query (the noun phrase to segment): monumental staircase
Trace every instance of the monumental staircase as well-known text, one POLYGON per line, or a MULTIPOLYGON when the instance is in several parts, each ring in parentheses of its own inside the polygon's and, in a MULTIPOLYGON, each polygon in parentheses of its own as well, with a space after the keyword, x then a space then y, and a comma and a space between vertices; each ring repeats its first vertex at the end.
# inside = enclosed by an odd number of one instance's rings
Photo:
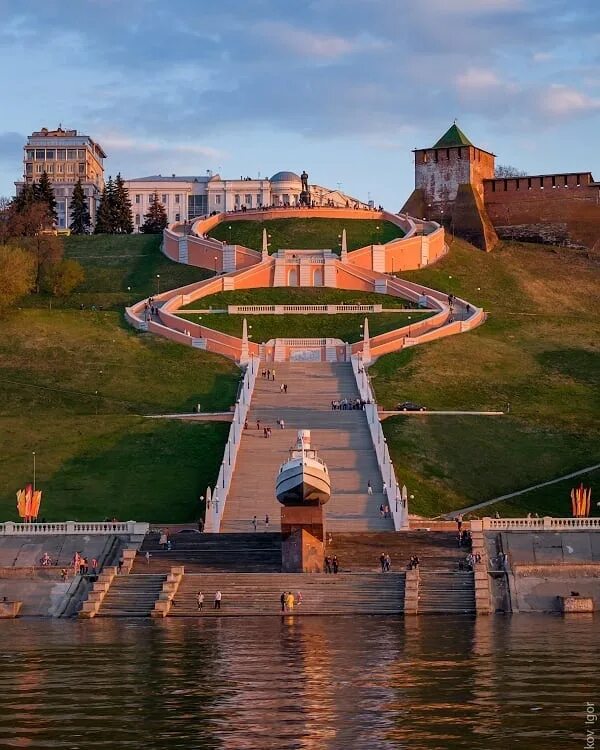
POLYGON ((163 585, 166 580, 166 575, 161 573, 146 573, 142 574, 123 574, 115 576, 104 598, 96 616, 101 617, 149 617, 162 590, 163 585))
POLYGON ((312 445, 327 464, 331 479, 332 495, 325 508, 327 530, 333 532, 393 530, 392 518, 382 518, 379 509, 385 502, 381 478, 365 413, 361 410, 332 410, 330 402, 344 399, 353 400, 359 396, 351 365, 347 363, 314 362, 262 363, 259 369, 275 367, 275 381, 257 378, 248 418, 248 429, 244 431, 221 527, 222 532, 247 532, 252 530, 252 519, 256 515, 261 530, 265 529, 265 518, 269 517, 269 531, 279 531, 281 507, 274 496, 275 480, 281 463, 287 459, 289 448, 295 444, 297 429, 310 429, 312 445), (263 427, 271 427, 273 437, 266 439, 263 434, 263 427), (369 480, 373 488, 373 495, 366 494, 369 480), (280 391, 281 383, 287 384, 287 394, 280 391), (278 420, 284 420, 285 429, 279 429, 278 420))

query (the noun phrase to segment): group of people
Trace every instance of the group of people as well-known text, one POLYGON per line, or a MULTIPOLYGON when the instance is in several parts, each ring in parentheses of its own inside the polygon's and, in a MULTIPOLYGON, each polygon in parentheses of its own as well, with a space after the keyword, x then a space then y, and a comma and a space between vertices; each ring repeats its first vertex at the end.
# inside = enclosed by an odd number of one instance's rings
POLYGON ((159 545, 161 549, 167 551, 171 551, 172 547, 172 542, 169 535, 169 532, 161 530, 159 540, 159 545))
POLYGON ((419 568, 420 560, 418 556, 414 555, 410 557, 407 567, 408 570, 418 569, 419 568))
POLYGON ((295 596, 292 591, 285 591, 281 593, 280 600, 281 612, 292 612, 295 605, 301 605, 302 601, 302 594, 299 590, 295 596))
POLYGON ((380 516, 383 518, 391 518, 391 513, 390 508, 388 504, 381 504, 379 508, 380 516))
MULTIPOLYGON (((254 531, 257 531, 258 523, 259 523, 256 515, 254 515, 252 520, 252 524, 254 531)), ((267 531, 269 527, 270 521, 269 515, 267 514, 266 513, 264 521, 265 527, 265 531, 267 531)))
MULTIPOLYGON (((220 590, 216 590, 214 597, 214 602, 213 607, 216 611, 221 609, 222 596, 222 592, 220 590)), ((202 591, 198 591, 196 597, 197 607, 198 611, 202 611, 204 607, 204 594, 202 591)))
POLYGON ((275 381, 276 370, 274 369, 269 369, 263 368, 261 371, 261 377, 264 379, 271 380, 275 381))
POLYGON ((391 558, 388 553, 382 552, 379 558, 382 572, 389 572, 391 569, 391 558))
POLYGON ((330 574, 337 574, 339 570, 339 561, 336 555, 334 555, 331 557, 327 555, 324 559, 325 573, 330 574))
POLYGON ((474 569, 475 565, 481 563, 482 558, 480 553, 469 553, 464 560, 460 560, 458 566, 460 570, 464 570, 471 571, 474 569))
POLYGON ((331 410, 360 410, 364 408, 367 402, 363 399, 360 398, 350 399, 345 398, 340 400, 331 400, 331 410))
POLYGON ((154 297, 150 297, 144 305, 144 319, 147 321, 154 316, 158 315, 158 306, 154 305, 154 297))
POLYGON ((72 566, 75 574, 84 575, 89 575, 91 566, 91 574, 96 577, 98 569, 98 561, 96 558, 92 558, 91 562, 77 550, 72 557, 72 566))

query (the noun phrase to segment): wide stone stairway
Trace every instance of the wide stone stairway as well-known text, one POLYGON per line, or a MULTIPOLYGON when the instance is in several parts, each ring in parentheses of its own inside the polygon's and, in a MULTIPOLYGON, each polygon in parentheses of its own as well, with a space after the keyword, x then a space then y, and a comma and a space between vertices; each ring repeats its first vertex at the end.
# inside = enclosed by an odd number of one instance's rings
POLYGON ((123 574, 115 577, 99 609, 97 617, 148 617, 154 607, 166 578, 165 574, 123 574))
POLYGON ((293 363, 275 363, 276 380, 267 380, 258 376, 248 417, 248 427, 243 436, 221 528, 222 532, 247 532, 252 529, 252 519, 256 514, 261 531, 265 529, 265 516, 269 515, 269 530, 279 531, 280 527, 280 506, 274 495, 275 478, 281 464, 288 456, 289 448, 295 444, 297 429, 311 429, 312 445, 326 463, 331 477, 332 497, 325 507, 327 531, 380 531, 393 529, 393 520, 380 517, 380 505, 385 503, 381 479, 365 414, 362 410, 331 410, 331 400, 354 399, 359 395, 350 364, 297 362, 293 363), (263 428, 268 426, 272 428, 272 438, 264 439, 263 428), (367 495, 367 484, 370 480, 374 495, 367 495), (280 392, 281 383, 288 384, 287 394, 280 392), (278 427, 277 420, 284 420, 285 430, 278 427))
POLYGON ((405 573, 375 574, 316 574, 312 575, 292 574, 276 574, 266 575, 247 573, 185 574, 173 602, 169 616, 254 615, 275 615, 281 612, 280 597, 282 592, 291 590, 295 597, 300 590, 303 602, 293 610, 299 615, 386 614, 398 614, 403 612, 405 573), (221 610, 213 610, 214 594, 219 589, 223 597, 221 610), (196 600, 198 591, 204 592, 204 610, 199 612, 196 600))
POLYGON ((475 608, 474 573, 465 571, 434 571, 420 570, 419 585, 418 612, 422 614, 450 614, 454 613, 475 614, 475 608))

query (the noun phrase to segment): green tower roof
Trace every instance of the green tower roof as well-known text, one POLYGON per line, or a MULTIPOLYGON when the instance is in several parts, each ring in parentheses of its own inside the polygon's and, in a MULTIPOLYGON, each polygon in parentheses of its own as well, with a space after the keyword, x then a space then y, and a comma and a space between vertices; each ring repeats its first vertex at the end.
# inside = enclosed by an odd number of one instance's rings
POLYGON ((448 130, 435 144, 432 148, 442 148, 466 146, 473 146, 473 145, 456 124, 455 122, 448 130))

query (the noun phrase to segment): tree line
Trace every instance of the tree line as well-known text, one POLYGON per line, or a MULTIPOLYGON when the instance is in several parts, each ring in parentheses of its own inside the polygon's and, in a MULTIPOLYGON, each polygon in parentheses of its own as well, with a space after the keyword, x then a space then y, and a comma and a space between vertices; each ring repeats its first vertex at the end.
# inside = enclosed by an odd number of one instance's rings
MULTIPOLYGON (((55 194, 47 173, 43 172, 38 182, 25 184, 20 192, 12 199, 0 199, 0 312, 28 294, 42 292, 58 297, 68 296, 85 278, 84 268, 76 261, 64 258, 63 240, 55 233, 58 220, 55 194)), ((129 194, 120 173, 114 180, 110 177, 104 186, 99 203, 94 234, 130 234, 134 231, 129 194)), ((75 185, 70 203, 70 233, 77 235, 90 234, 92 227, 88 203, 80 178, 75 185)), ((161 233, 168 223, 166 211, 155 192, 141 228, 144 233, 161 233)))

